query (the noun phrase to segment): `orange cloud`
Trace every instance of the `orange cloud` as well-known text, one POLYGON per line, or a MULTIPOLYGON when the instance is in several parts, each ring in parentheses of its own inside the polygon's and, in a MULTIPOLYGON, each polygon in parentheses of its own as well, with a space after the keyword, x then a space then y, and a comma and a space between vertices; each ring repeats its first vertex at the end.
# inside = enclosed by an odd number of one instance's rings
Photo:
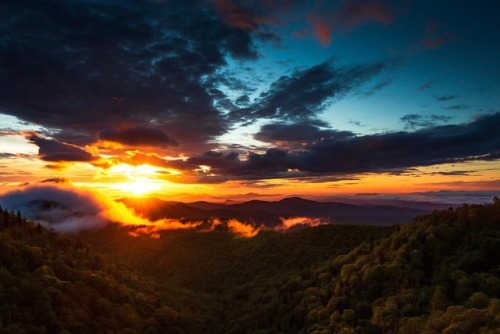
POLYGON ((328 24, 327 23, 325 19, 319 16, 312 14, 308 18, 320 43, 325 46, 329 44, 331 40, 331 32, 332 26, 328 24))
POLYGON ((344 1, 339 8, 318 8, 313 12, 309 14, 307 18, 313 29, 317 38, 321 44, 326 46, 331 42, 333 31, 347 33, 362 25, 371 22, 379 23, 387 26, 394 20, 394 10, 388 5, 382 1, 374 1, 356 0, 354 1, 344 1))
POLYGON ((289 218, 280 218, 282 225, 277 227, 276 229, 279 230, 288 230, 288 229, 300 226, 308 226, 312 227, 327 224, 331 223, 330 222, 329 220, 321 218, 301 217, 291 217, 289 218))
POLYGON ((289 0, 281 1, 276 1, 260 0, 249 2, 240 2, 232 0, 211 0, 212 4, 218 14, 225 24, 234 28, 238 28, 244 30, 254 30, 258 28, 262 25, 278 25, 282 24, 280 17, 285 12, 289 11, 292 5, 289 0))
POLYGON ((353 29, 358 26, 367 22, 372 21, 386 25, 390 24, 394 17, 392 10, 389 6, 381 2, 371 1, 346 1, 337 15, 344 26, 349 30, 353 29))
POLYGON ((447 43, 453 39, 454 38, 453 34, 449 33, 448 33, 435 37, 431 37, 425 38, 422 42, 425 48, 430 49, 435 49, 447 43))
POLYGON ((245 237, 252 237, 258 234, 261 229, 260 227, 255 227, 249 224, 243 223, 235 219, 230 219, 227 224, 230 231, 240 236, 245 237))
POLYGON ((246 30, 251 30, 255 29, 262 23, 271 21, 271 17, 260 14, 253 10, 249 7, 239 3, 235 3, 234 1, 230 0, 212 0, 212 3, 216 10, 219 15, 226 24, 232 27, 241 29, 246 30))
POLYGON ((426 23, 425 31, 425 35, 422 41, 423 46, 428 49, 435 49, 453 40, 455 37, 452 33, 448 32, 443 32, 443 28, 441 23, 433 20, 431 20, 426 23))

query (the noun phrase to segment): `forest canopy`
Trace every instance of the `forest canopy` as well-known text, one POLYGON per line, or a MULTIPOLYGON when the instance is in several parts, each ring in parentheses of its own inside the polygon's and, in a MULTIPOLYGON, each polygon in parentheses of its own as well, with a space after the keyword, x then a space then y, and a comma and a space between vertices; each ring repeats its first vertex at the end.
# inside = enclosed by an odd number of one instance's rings
POLYGON ((500 325, 500 259, 496 256, 500 247, 500 200, 495 199, 493 203, 484 205, 468 205, 419 216, 410 224, 395 227, 325 225, 284 232, 262 231, 253 238, 238 238, 224 229, 201 233, 193 230, 163 231, 158 239, 145 235, 132 237, 126 227, 112 224, 100 230, 88 231, 72 236, 62 236, 7 210, 0 211, 0 325, 4 333, 207 333, 497 333, 500 325))

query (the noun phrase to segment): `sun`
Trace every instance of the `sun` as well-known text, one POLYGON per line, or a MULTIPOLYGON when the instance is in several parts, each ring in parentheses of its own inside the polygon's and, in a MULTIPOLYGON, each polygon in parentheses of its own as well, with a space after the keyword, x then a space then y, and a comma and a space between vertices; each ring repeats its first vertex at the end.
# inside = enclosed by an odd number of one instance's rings
POLYGON ((147 179, 138 180, 129 182, 115 184, 114 187, 124 192, 130 193, 139 196, 145 195, 159 190, 162 188, 162 185, 157 182, 158 181, 147 179))
POLYGON ((118 190, 138 196, 145 195, 160 190, 165 185, 164 181, 157 178, 159 168, 144 164, 138 166, 134 166, 126 164, 119 164, 110 168, 109 173, 113 175, 126 178, 128 181, 114 183, 111 187, 118 190))

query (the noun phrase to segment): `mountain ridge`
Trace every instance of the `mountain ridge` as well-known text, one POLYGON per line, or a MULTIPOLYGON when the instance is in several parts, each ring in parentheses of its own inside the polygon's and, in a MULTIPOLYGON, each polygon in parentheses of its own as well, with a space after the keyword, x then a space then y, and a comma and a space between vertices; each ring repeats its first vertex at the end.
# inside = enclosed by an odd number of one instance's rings
POLYGON ((153 198, 154 206, 147 205, 149 199, 121 199, 120 201, 141 214, 155 220, 162 218, 186 219, 231 218, 242 220, 252 224, 272 227, 280 224, 282 218, 302 216, 307 217, 329 219, 332 223, 341 224, 350 224, 391 225, 409 223, 416 215, 425 213, 425 210, 416 208, 407 208, 384 204, 385 205, 360 205, 338 202, 321 202, 302 198, 297 196, 293 196, 276 201, 253 200, 235 204, 229 204, 215 203, 203 201, 187 203, 171 201, 165 201, 153 198))

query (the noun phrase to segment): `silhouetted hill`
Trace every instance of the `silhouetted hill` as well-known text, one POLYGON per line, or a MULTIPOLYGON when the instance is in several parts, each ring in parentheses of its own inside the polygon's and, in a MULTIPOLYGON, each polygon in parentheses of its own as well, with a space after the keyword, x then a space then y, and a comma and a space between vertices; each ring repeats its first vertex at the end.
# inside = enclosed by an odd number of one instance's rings
POLYGON ((402 208, 410 208, 430 212, 434 210, 445 210, 451 207, 458 207, 460 204, 446 203, 431 202, 412 200, 393 199, 375 198, 366 198, 363 196, 357 196, 355 197, 334 197, 331 201, 350 204, 359 205, 387 205, 402 208))
POLYGON ((221 208, 225 206, 225 204, 208 202, 206 201, 197 201, 195 202, 191 202, 187 203, 189 206, 207 211, 214 210, 221 208))
POLYGON ((427 212, 423 209, 398 207, 387 205, 360 205, 332 202, 319 202, 296 197, 292 197, 276 201, 268 201, 254 200, 236 204, 225 204, 205 202, 195 202, 187 204, 179 202, 168 202, 157 199, 122 199, 121 201, 128 206, 152 219, 166 218, 187 219, 204 219, 212 217, 227 218, 233 218, 257 225, 265 225, 271 227, 281 224, 280 218, 299 216, 315 218, 325 218, 336 224, 349 224, 390 225, 406 223, 410 222, 415 216, 427 212))
POLYGON ((273 214, 278 218, 281 217, 302 216, 318 218, 326 218, 330 219, 332 223, 341 224, 352 224, 389 225, 400 224, 410 222, 416 215, 426 212, 423 210, 383 205, 360 205, 332 202, 319 202, 305 199, 298 197, 293 197, 274 202, 260 201, 253 201, 227 206, 227 210, 232 211, 245 212, 250 219, 253 212, 267 212, 273 214))
POLYGON ((280 215, 295 215, 299 216, 301 215, 315 217, 327 217, 335 213, 347 213, 345 214, 353 213, 360 208, 359 206, 342 203, 325 203, 308 200, 298 197, 293 197, 274 202, 258 201, 252 201, 234 205, 230 205, 227 209, 242 211, 261 210, 280 215))
POLYGON ((155 198, 149 198, 145 199, 141 198, 127 198, 125 199, 121 199, 120 201, 137 212, 153 220, 157 220, 162 218, 185 219, 202 219, 208 217, 207 211, 189 205, 181 202, 171 201, 165 201, 155 198))

